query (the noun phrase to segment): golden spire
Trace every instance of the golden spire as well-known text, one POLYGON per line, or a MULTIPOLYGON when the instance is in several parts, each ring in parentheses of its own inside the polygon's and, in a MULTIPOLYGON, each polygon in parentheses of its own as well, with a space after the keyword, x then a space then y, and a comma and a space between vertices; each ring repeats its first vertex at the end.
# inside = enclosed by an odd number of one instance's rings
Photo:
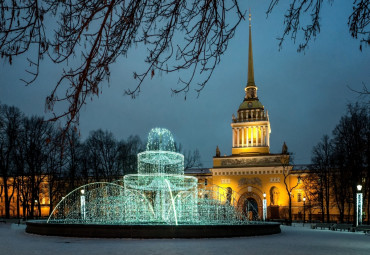
POLYGON ((251 14, 249 10, 249 48, 248 65, 248 74, 247 87, 251 86, 255 86, 254 75, 253 59, 252 46, 252 42, 251 25, 251 14))

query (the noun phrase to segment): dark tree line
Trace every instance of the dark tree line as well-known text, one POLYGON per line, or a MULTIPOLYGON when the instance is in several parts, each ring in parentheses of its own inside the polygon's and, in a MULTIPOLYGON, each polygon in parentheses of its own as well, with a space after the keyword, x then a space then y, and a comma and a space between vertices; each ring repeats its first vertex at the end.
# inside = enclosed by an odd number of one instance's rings
POLYGON ((357 185, 361 184, 364 197, 364 212, 368 220, 370 213, 370 202, 369 204, 370 191, 370 109, 368 104, 361 105, 358 103, 348 105, 347 112, 341 119, 333 131, 331 137, 324 135, 320 142, 313 148, 312 155, 312 162, 311 171, 316 174, 307 177, 304 183, 307 191, 306 195, 309 199, 310 203, 317 206, 321 209, 321 220, 329 222, 330 218, 331 209, 337 208, 339 212, 339 220, 342 222, 352 220, 344 216, 356 215, 356 201, 357 185), (329 202, 334 200, 334 204, 329 202))

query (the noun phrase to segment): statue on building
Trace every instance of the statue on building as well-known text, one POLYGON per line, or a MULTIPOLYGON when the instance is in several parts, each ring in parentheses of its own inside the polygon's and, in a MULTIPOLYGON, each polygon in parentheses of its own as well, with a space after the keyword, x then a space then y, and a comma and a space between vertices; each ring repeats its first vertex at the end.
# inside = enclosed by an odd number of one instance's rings
POLYGON ((216 148, 216 157, 220 157, 220 151, 218 145, 216 148))
POLYGON ((279 204, 279 198, 280 192, 278 188, 274 186, 272 188, 271 186, 270 193, 270 205, 274 206, 278 206, 279 204))
POLYGON ((288 154, 288 148, 285 142, 285 140, 282 147, 282 154, 288 154))

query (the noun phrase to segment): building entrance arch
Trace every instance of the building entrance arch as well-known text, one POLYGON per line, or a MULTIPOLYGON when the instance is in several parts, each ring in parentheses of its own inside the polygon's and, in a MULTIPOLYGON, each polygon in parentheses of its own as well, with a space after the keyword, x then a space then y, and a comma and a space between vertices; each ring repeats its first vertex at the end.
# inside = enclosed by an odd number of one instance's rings
POLYGON ((248 219, 251 220, 258 220, 259 218, 258 209, 258 205, 255 199, 250 197, 251 198, 247 198, 244 203, 244 207, 245 213, 248 219))
POLYGON ((250 220, 257 220, 261 219, 262 215, 262 201, 261 199, 256 193, 252 192, 244 192, 240 197, 238 201, 238 207, 243 210, 242 211, 245 216, 250 220))

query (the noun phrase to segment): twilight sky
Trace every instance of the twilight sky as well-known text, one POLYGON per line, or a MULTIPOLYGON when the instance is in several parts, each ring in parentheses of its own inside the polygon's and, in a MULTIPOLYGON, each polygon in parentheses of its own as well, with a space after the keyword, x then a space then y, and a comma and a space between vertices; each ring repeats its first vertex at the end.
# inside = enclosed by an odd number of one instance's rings
MULTIPOLYGON (((329 7, 326 1, 322 11, 321 32, 316 40, 311 42, 308 50, 304 53, 296 53, 297 45, 287 40, 279 52, 277 39, 283 32, 283 16, 286 6, 280 4, 266 20, 266 13, 269 1, 240 1, 244 10, 252 9, 252 31, 255 79, 260 100, 269 113, 272 132, 270 137, 271 153, 280 153, 284 140, 295 155, 295 163, 300 164, 310 163, 312 147, 317 144, 324 134, 330 134, 345 112, 347 103, 358 101, 358 95, 349 90, 347 86, 360 91, 363 83, 370 85, 370 50, 367 46, 360 53, 359 42, 350 37, 348 31, 347 20, 351 10, 352 1, 334 1, 333 6, 329 7)), ((180 142, 185 150, 199 149, 204 167, 212 167, 212 158, 218 144, 222 155, 230 155, 232 143, 231 121, 244 97, 244 89, 247 79, 248 41, 248 22, 246 19, 238 28, 235 35, 214 74, 198 98, 196 92, 192 90, 185 101, 183 95, 172 96, 170 88, 176 87, 179 74, 159 75, 145 81, 140 96, 134 99, 124 95, 124 90, 137 84, 131 72, 144 70, 145 48, 132 48, 128 58, 121 57, 111 69, 110 85, 105 84, 101 95, 82 108, 80 119, 80 130, 83 140, 87 137, 90 131, 98 129, 109 130, 119 139, 125 139, 132 134, 139 134, 144 140, 152 127, 167 127, 174 135, 176 141, 180 142)), ((27 115, 51 116, 44 111, 45 99, 55 85, 63 66, 53 65, 46 61, 42 63, 40 76, 32 86, 25 87, 20 78, 27 78, 25 55, 14 59, 11 66, 4 62, 0 62, 0 103, 17 106, 27 115)))

